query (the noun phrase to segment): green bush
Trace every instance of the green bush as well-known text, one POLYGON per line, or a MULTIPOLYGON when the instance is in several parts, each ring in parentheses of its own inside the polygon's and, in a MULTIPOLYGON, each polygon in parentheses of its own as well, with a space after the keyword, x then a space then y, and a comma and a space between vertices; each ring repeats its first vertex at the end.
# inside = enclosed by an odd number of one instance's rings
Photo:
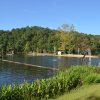
POLYGON ((65 92, 77 87, 78 86, 86 84, 99 83, 100 83, 100 68, 91 66, 74 66, 72 67, 62 71, 60 71, 55 75, 52 77, 47 79, 37 80, 30 84, 30 83, 25 82, 19 85, 15 85, 11 86, 11 85, 6 86, 4 85, 0 87, 0 100, 39 100, 43 99, 54 98, 58 95, 60 95, 64 93, 65 92))

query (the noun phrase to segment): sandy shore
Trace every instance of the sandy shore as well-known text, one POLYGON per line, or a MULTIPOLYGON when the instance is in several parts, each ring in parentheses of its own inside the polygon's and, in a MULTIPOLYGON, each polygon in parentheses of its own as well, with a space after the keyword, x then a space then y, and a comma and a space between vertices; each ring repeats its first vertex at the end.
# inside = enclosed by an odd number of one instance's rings
MULTIPOLYGON (((34 55, 39 56, 53 56, 66 57, 79 57, 80 58, 84 56, 85 55, 72 54, 66 54, 58 55, 45 53, 41 53, 33 54, 32 53, 27 55, 32 56, 36 56, 34 55)), ((85 57, 98 58, 100 57, 98 56, 90 55, 86 55, 85 57)))
MULTIPOLYGON (((69 57, 79 57, 79 58, 83 57, 84 55, 80 55, 72 54, 64 54, 66 55, 62 55, 60 56, 69 57)), ((89 58, 88 57, 94 58, 98 58, 99 56, 87 55, 85 57, 89 58)), ((58 56, 59 56, 59 55, 58 54, 58 56)))

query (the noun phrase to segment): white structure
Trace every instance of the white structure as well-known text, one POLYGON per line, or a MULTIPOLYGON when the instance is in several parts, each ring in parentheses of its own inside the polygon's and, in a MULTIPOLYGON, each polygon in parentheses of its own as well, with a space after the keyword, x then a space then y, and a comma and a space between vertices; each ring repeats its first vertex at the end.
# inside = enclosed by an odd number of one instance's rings
POLYGON ((58 51, 58 55, 62 55, 62 52, 60 51, 58 51))

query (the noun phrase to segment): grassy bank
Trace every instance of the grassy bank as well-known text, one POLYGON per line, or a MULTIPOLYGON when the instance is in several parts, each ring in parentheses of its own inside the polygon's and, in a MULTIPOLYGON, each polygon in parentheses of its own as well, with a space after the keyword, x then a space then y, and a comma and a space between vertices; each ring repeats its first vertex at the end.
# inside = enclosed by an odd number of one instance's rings
POLYGON ((73 90, 67 93, 66 93, 63 95, 55 99, 58 100, 100 100, 100 84, 94 84, 92 85, 85 85, 79 88, 73 90))
POLYGON ((6 86, 3 85, 0 89, 0 100, 36 100, 54 98, 59 97, 57 96, 62 95, 66 92, 68 92, 73 89, 77 87, 83 86, 88 84, 89 85, 95 83, 100 83, 100 69, 99 67, 87 66, 74 66, 68 69, 66 69, 57 73, 56 75, 52 77, 47 79, 37 80, 34 82, 30 84, 31 83, 24 83, 19 85, 15 85, 11 86, 12 85, 6 86))

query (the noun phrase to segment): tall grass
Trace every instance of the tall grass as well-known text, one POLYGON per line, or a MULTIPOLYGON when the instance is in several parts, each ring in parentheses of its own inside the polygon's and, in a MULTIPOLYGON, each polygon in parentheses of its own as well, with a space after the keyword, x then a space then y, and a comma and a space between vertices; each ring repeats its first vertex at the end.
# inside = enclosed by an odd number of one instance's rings
POLYGON ((64 71, 59 71, 56 75, 52 77, 47 79, 37 80, 34 82, 30 84, 30 83, 25 82, 19 85, 12 85, 14 86, 8 85, 9 86, 2 85, 0 88, 0 100, 38 100, 43 99, 54 98, 58 95, 60 95, 67 91, 69 91, 74 88, 78 86, 84 85, 85 84, 100 83, 100 68, 92 66, 74 66, 68 69, 62 70, 64 71))

